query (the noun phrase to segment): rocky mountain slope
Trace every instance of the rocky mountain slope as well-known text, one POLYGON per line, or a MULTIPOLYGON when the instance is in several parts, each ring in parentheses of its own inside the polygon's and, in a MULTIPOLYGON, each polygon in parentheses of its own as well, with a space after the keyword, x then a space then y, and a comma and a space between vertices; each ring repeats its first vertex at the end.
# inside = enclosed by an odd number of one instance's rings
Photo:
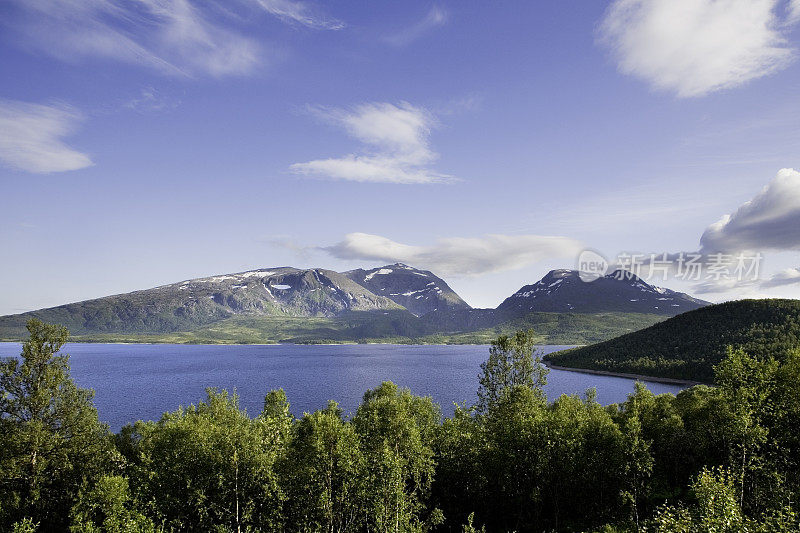
POLYGON ((685 294, 650 285, 630 272, 618 271, 588 282, 581 279, 577 270, 553 270, 535 284, 525 286, 501 303, 497 309, 500 313, 518 315, 531 312, 585 313, 612 312, 645 313, 672 316, 710 304, 685 294))
POLYGON ((193 279, 145 290, 79 302, 0 318, 0 339, 17 339, 25 337, 24 323, 31 317, 65 325, 75 335, 88 340, 132 340, 196 342, 304 342, 382 340, 405 342, 416 340, 482 342, 496 333, 531 327, 560 342, 593 342, 622 334, 707 304, 684 294, 651 286, 634 276, 608 276, 589 283, 582 281, 575 270, 554 270, 536 283, 522 288, 495 309, 473 309, 442 280, 431 272, 398 263, 368 270, 358 269, 340 273, 323 269, 271 268, 193 279))
POLYGON ((377 295, 340 273, 322 269, 303 270, 289 267, 256 270, 189 280, 140 291, 69 304, 18 315, 0 317, 0 326, 22 326, 29 317, 35 316, 45 321, 63 324, 75 334, 117 332, 163 333, 189 329, 209 324, 236 315, 308 317, 333 317, 352 311, 403 310, 400 306, 387 297, 377 295))
POLYGON ((470 309, 469 305, 465 302, 450 288, 446 282, 429 271, 421 270, 399 263, 369 270, 359 269, 349 271, 344 273, 347 277, 378 295, 387 297, 416 315, 420 316, 430 312, 458 309, 470 309))

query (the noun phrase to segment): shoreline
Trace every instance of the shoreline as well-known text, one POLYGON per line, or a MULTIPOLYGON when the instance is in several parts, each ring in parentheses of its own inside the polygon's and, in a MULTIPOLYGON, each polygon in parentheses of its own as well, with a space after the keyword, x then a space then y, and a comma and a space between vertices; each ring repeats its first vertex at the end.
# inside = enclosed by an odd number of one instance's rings
MULTIPOLYGON (((90 341, 82 340, 68 340, 64 345, 73 344, 97 344, 120 345, 170 345, 179 346, 183 345, 202 346, 316 346, 341 346, 364 345, 389 346, 489 346, 490 343, 423 343, 415 342, 411 343, 383 342, 303 342, 299 343, 291 342, 253 343, 227 342, 169 342, 147 341, 90 341)), ((23 344, 26 340, 16 340, 0 339, 0 344, 23 344)), ((559 346, 578 347, 583 345, 539 344, 535 346, 559 346)))
MULTIPOLYGON (((97 344, 120 345, 152 345, 217 346, 335 346, 362 345, 405 346, 488 346, 488 344, 460 343, 445 344, 437 343, 379 343, 375 342, 365 343, 348 342, 332 343, 201 343, 140 342, 99 341, 68 341, 64 345, 73 344, 97 344)), ((544 360, 540 362, 549 369, 629 379, 646 382, 676 385, 684 385, 690 387, 696 385, 710 385, 703 382, 674 378, 651 376, 640 374, 559 366, 544 360)), ((21 344, 25 341, 1 339, 0 343, 21 344)), ((552 346, 566 346, 558 344, 541 344, 537 347, 552 346)), ((572 347, 579 345, 568 345, 572 347)))
POLYGON ((676 378, 672 378, 652 376, 648 376, 640 374, 579 368, 565 367, 552 364, 546 361, 541 362, 549 369, 559 370, 589 374, 600 375, 633 379, 640 381, 666 384, 694 386, 695 385, 709 385, 706 383, 690 380, 685 380, 676 378))

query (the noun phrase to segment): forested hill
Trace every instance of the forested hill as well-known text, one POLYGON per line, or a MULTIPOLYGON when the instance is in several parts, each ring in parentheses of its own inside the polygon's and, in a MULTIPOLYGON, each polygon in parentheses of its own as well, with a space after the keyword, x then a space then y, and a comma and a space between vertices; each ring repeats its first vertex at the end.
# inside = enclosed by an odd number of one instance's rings
POLYGON ((772 356, 780 359, 789 349, 800 348, 800 301, 784 299, 765 299, 734 301, 702 308, 679 315, 645 329, 593 345, 551 354, 548 359, 552 364, 568 367, 630 373, 710 382, 713 377, 713 367, 723 359, 728 346, 743 349, 753 356, 761 358, 772 356))

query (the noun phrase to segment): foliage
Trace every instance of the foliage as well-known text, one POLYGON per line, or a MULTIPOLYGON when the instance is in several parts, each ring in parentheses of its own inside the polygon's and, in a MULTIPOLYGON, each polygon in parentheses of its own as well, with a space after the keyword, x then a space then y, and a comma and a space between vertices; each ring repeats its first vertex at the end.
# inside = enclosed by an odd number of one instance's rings
POLYGON ((77 502, 73 507, 71 513, 72 526, 71 531, 75 533, 92 533, 97 532, 120 533, 128 532, 139 533, 148 533, 156 531, 153 523, 137 510, 132 508, 134 503, 130 494, 128 481, 125 477, 104 475, 93 486, 85 485, 79 493, 77 502))
POLYGON ((541 393, 543 398, 542 388, 546 383, 547 368, 541 365, 539 356, 534 357, 535 337, 533 331, 520 331, 511 337, 503 335, 491 343, 488 360, 481 364, 482 375, 480 379, 477 408, 479 412, 486 412, 490 406, 498 401, 506 391, 518 386, 524 386, 541 393))
POLYGON ((364 527, 369 510, 364 504, 367 497, 365 490, 366 460, 353 426, 342 419, 342 413, 335 402, 331 402, 326 409, 305 415, 297 422, 283 471, 287 482, 287 519, 297 530, 335 532, 359 531, 364 527))
POLYGON ((384 382, 380 387, 366 392, 362 403, 356 412, 352 422, 360 440, 366 463, 365 478, 367 501, 367 529, 377 531, 423 531, 433 522, 437 522, 439 513, 433 508, 426 505, 435 471, 434 452, 431 446, 441 418, 439 409, 429 397, 423 398, 412 395, 408 389, 401 389, 391 382, 384 382))
POLYGON ((23 345, 21 358, 10 358, 0 363, 0 516, 5 523, 11 523, 26 517, 34 517, 43 529, 64 527, 70 510, 84 479, 93 479, 105 470, 114 466, 115 454, 106 427, 99 423, 92 402, 93 391, 76 387, 69 374, 68 356, 57 354, 68 338, 68 330, 32 319, 26 325, 31 337, 23 345))
POLYGON ((230 531, 419 532, 537 531, 768 532, 800 531, 797 503, 800 492, 800 350, 756 357, 740 349, 729 349, 715 368, 716 386, 697 385, 674 395, 655 395, 640 383, 623 403, 602 407, 593 390, 547 402, 541 389, 545 376, 532 351, 533 337, 529 332, 496 339, 485 365, 476 406, 459 405, 452 417, 443 419, 435 403, 388 382, 366 392, 357 412, 347 420, 335 403, 296 419, 282 390, 267 392, 262 412, 253 417, 239 407, 236 395, 209 389, 205 401, 163 415, 158 422, 136 422, 111 439, 91 406, 91 393, 77 389, 69 378, 67 358, 57 353, 67 335, 63 329, 34 322, 22 358, 2 363, 2 509, 0 531, 32 532, 70 529, 75 532, 230 531))
POLYGON ((281 427, 285 421, 267 413, 252 420, 238 407, 238 396, 208 388, 206 401, 164 415, 157 423, 137 423, 128 434, 129 473, 136 497, 156 521, 178 530, 211 530, 220 525, 235 530, 258 527, 277 528, 282 522, 281 508, 284 496, 275 467, 286 446, 281 427))
POLYGON ((682 314, 644 329, 593 345, 564 351, 548 355, 547 359, 556 365, 580 368, 691 380, 708 383, 714 380, 714 367, 726 357, 729 345, 760 359, 774 358, 780 359, 800 344, 800 300, 763 299, 734 301, 705 307, 682 314))

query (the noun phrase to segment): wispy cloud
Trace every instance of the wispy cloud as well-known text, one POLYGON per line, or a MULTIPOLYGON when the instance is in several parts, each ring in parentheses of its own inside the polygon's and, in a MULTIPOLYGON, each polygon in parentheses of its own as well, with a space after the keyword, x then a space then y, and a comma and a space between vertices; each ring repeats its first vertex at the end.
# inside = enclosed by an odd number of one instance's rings
POLYGON ((433 6, 423 18, 413 25, 393 34, 384 37, 384 41, 394 46, 405 46, 420 38, 433 29, 442 26, 447 22, 448 16, 447 12, 442 8, 438 6, 433 6))
POLYGON ((62 139, 67 136, 76 128, 82 117, 78 111, 68 106, 35 104, 9 100, 0 100, 0 160, 12 167, 32 173, 48 173, 81 169, 93 165, 89 156, 67 146, 62 139))
POLYGON ((237 26, 237 22, 252 17, 247 13, 259 9, 288 20, 295 20, 314 27, 334 27, 320 19, 313 18, 307 5, 285 0, 249 0, 236 3, 218 4, 214 2, 194 3, 187 0, 136 0, 132 2, 116 2, 112 0, 10 0, 17 8, 6 22, 10 29, 21 34, 21 39, 29 45, 65 61, 74 61, 81 58, 101 58, 150 67, 164 73, 192 76, 209 75, 217 77, 249 74, 265 60, 266 51, 261 42, 244 34, 237 26))
POLYGON ((701 238, 701 250, 706 252, 753 250, 800 250, 800 174, 797 170, 785 168, 780 170, 774 179, 751 200, 743 204, 732 214, 725 215, 706 229, 701 238))
POLYGON ((298 242, 291 236, 286 235, 264 235, 255 239, 257 242, 265 244, 271 247, 278 248, 290 251, 297 257, 305 261, 309 260, 313 253, 319 251, 319 247, 304 245, 298 242))
POLYGON ((321 249, 338 259, 405 263, 429 269, 441 274, 459 276, 478 275, 522 268, 545 259, 576 256, 582 247, 578 241, 566 237, 531 235, 490 235, 474 238, 444 238, 429 246, 418 246, 399 243, 382 236, 363 233, 349 233, 339 243, 321 249))
POLYGON ((696 294, 707 295, 724 295, 733 293, 738 297, 742 297, 743 292, 751 292, 758 287, 762 286, 759 280, 755 280, 749 279, 745 280, 741 280, 733 278, 722 278, 718 280, 712 279, 703 281, 692 286, 692 292, 696 294))
POLYGON ((778 272, 773 275, 767 280, 764 281, 761 285, 762 288, 770 288, 795 284, 800 284, 800 268, 789 268, 778 272))
POLYGON ((339 20, 327 17, 319 13, 307 3, 297 1, 285 0, 255 0, 264 10, 285 20, 299 23, 312 28, 316 28, 337 30, 344 28, 345 24, 339 20))
POLYGON ((612 50, 620 71, 647 81, 656 89, 674 92, 680 97, 697 97, 719 90, 734 87, 775 72, 787 66, 793 58, 793 49, 788 45, 785 35, 788 25, 796 23, 800 17, 798 1, 792 0, 792 12, 784 0, 615 0, 608 9, 599 27, 600 42, 612 50))
POLYGON ((800 22, 800 0, 792 0, 789 7, 788 16, 788 20, 790 24, 800 22))
POLYGON ((155 112, 173 109, 180 104, 180 100, 164 95, 157 89, 151 86, 141 88, 138 95, 125 101, 122 105, 123 108, 142 113, 147 112, 155 112))
POLYGON ((439 157, 430 147, 429 140, 431 129, 436 123, 435 117, 425 109, 406 103, 395 105, 388 103, 370 103, 357 106, 351 110, 322 108, 312 108, 312 112, 323 119, 343 128, 349 135, 365 144, 367 148, 360 154, 350 154, 339 158, 319 159, 291 165, 291 171, 298 174, 327 178, 353 181, 413 184, 445 182, 454 180, 452 176, 439 173, 428 167, 439 157))

